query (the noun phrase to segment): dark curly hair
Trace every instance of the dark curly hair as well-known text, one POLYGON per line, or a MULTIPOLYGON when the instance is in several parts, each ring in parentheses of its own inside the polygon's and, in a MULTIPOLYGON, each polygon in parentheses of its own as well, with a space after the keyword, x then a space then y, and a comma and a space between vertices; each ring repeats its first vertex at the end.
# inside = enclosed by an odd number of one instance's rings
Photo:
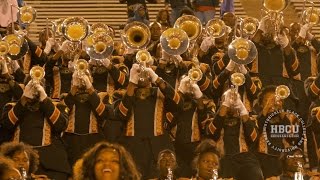
POLYGON ((111 148, 116 150, 119 154, 120 162, 120 175, 122 180, 140 180, 141 176, 137 169, 132 157, 128 151, 122 146, 118 144, 113 144, 106 142, 102 142, 98 143, 83 155, 81 159, 78 160, 73 168, 74 179, 77 180, 85 180, 89 179, 93 180, 95 179, 94 166, 95 168, 96 159, 98 155, 102 150, 111 148))
POLYGON ((0 179, 3 179, 3 177, 6 173, 6 172, 10 170, 15 169, 14 164, 14 163, 11 159, 1 156, 0 157, 0 179))
POLYGON ((196 154, 193 160, 192 165, 193 169, 196 170, 197 170, 199 162, 199 161, 204 154, 208 153, 212 153, 216 155, 220 160, 221 153, 218 151, 216 143, 213 140, 209 139, 205 139, 196 147, 195 154, 196 154))
POLYGON ((5 143, 0 146, 0 150, 1 154, 8 158, 12 159, 15 153, 20 152, 26 152, 29 159, 29 170, 28 174, 34 173, 37 171, 39 164, 39 157, 38 152, 29 145, 25 144, 22 142, 7 142, 9 143, 5 143))
POLYGON ((271 92, 275 92, 275 91, 277 87, 273 85, 269 85, 269 86, 264 87, 258 95, 258 103, 261 107, 262 105, 262 103, 264 98, 266 94, 271 92))

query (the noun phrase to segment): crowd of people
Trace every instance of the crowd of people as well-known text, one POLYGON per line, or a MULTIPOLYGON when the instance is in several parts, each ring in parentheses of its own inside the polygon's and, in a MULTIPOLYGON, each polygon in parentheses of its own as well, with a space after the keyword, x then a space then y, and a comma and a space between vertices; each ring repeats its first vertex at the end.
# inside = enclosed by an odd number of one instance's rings
MULTIPOLYGON (((7 180, 33 179, 78 180, 129 180, 152 179, 166 180, 181 179, 213 180, 218 179, 255 180, 320 179, 319 167, 320 119, 320 94, 319 57, 320 43, 311 32, 313 24, 309 22, 297 22, 286 26, 281 18, 273 19, 271 15, 266 15, 255 24, 251 21, 250 28, 246 29, 246 19, 240 19, 232 12, 221 10, 221 17, 215 17, 215 31, 205 28, 194 32, 198 35, 195 40, 188 42, 188 46, 183 52, 178 53, 186 40, 179 36, 172 38, 177 48, 164 43, 162 33, 173 28, 177 19, 184 17, 189 20, 196 16, 200 23, 193 27, 186 27, 193 30, 210 22, 214 17, 215 8, 220 2, 203 0, 187 1, 165 1, 172 9, 171 14, 168 9, 160 9, 156 21, 150 22, 144 1, 119 1, 128 5, 128 21, 126 27, 136 28, 136 32, 123 32, 121 40, 101 46, 112 50, 106 57, 101 58, 109 49, 104 49, 102 53, 97 53, 99 42, 92 48, 88 48, 94 42, 88 38, 76 43, 71 41, 67 34, 60 34, 47 28, 39 32, 39 42, 33 42, 19 24, 15 22, 19 17, 11 17, 6 8, 11 8, 7 1, 1 1, 2 9, 0 29, 1 36, 8 46, 0 43, 0 105, 1 109, 0 130, 0 179, 7 180), (144 39, 148 39, 142 25, 137 28, 132 23, 144 24, 150 30, 150 41, 142 48, 136 48, 144 39), (21 37, 21 46, 18 53, 13 54, 10 38, 21 37), (271 136, 275 132, 282 136, 271 136)), ((114 38, 116 34, 112 26, 107 26, 101 37, 114 38)))

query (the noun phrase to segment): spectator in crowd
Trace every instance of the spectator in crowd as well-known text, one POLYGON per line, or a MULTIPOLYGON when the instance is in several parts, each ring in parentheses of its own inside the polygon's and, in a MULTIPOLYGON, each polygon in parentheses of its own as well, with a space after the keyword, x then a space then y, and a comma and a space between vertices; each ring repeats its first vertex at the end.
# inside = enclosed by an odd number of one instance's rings
POLYGON ((192 4, 194 11, 195 9, 195 14, 204 25, 207 24, 208 21, 214 18, 215 14, 215 9, 219 4, 219 0, 193 0, 192 4))
POLYGON ((235 12, 234 5, 234 0, 223 0, 221 6, 220 11, 220 15, 222 16, 225 14, 223 13, 230 12, 235 12))
POLYGON ((171 9, 172 7, 170 22, 172 23, 171 25, 173 26, 175 22, 181 15, 181 11, 187 7, 190 9, 191 8, 191 4, 190 0, 165 0, 166 7, 168 7, 170 3, 171 9))
POLYGON ((134 16, 128 19, 127 23, 130 23, 136 21, 146 24, 148 27, 149 23, 149 20, 147 20, 146 13, 147 12, 145 7, 141 4, 137 4, 136 6, 135 4, 134 11, 134 16))

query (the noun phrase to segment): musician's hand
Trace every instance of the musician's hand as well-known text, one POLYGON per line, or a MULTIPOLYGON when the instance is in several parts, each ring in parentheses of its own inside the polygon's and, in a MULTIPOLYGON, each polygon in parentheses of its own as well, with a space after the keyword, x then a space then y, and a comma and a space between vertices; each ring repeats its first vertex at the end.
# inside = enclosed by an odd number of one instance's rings
POLYGON ((203 95, 202 91, 201 91, 199 86, 197 85, 199 84, 194 83, 191 85, 193 92, 194 98, 196 99, 200 99, 203 95))
POLYGON ((74 72, 75 67, 75 63, 73 61, 69 61, 68 64, 68 69, 72 72, 74 72))
POLYGON ((287 47, 289 43, 289 39, 288 39, 287 35, 283 34, 279 34, 277 38, 277 41, 279 45, 283 48, 287 47))
POLYGON ((0 59, 1 73, 2 75, 7 74, 8 74, 9 71, 8 70, 7 64, 5 59, 0 59))
POLYGON ((241 102, 240 96, 241 95, 239 95, 236 100, 234 105, 236 109, 238 109, 240 113, 240 117, 241 116, 249 115, 249 113, 246 108, 242 101, 241 102))
POLYGON ((15 72, 20 68, 20 64, 19 66, 18 61, 14 60, 12 61, 11 59, 11 62, 10 62, 12 66, 13 70, 13 72, 15 72))
POLYGON ((72 43, 70 41, 66 40, 65 40, 60 47, 59 51, 60 50, 64 52, 64 53, 70 50, 67 48, 69 47, 69 43, 72 43))
POLYGON ((267 101, 267 102, 263 108, 262 110, 262 114, 265 116, 267 116, 268 113, 272 112, 273 108, 274 110, 275 103, 274 105, 275 100, 274 96, 273 98, 269 98, 267 101))
POLYGON ((207 37, 205 38, 204 38, 200 46, 200 48, 203 52, 207 52, 209 48, 215 44, 215 39, 214 39, 211 37, 207 37))
POLYGON ((150 78, 151 76, 152 83, 155 83, 159 76, 154 72, 152 68, 145 68, 145 69, 149 74, 150 78))
POLYGON ((40 99, 40 103, 41 102, 47 98, 47 95, 43 87, 44 86, 39 85, 41 84, 36 84, 38 85, 35 85, 36 90, 39 92, 40 99))
POLYGON ((138 84, 139 79, 140 69, 138 64, 133 64, 131 69, 130 72, 129 82, 132 82, 134 84, 138 84))
POLYGON ((226 68, 226 70, 229 70, 227 71, 232 72, 234 70, 235 66, 236 65, 234 61, 230 60, 226 68))
POLYGON ((44 51, 46 54, 49 54, 52 48, 52 46, 53 48, 55 44, 55 40, 53 38, 49 38, 46 42, 46 45, 44 51))
POLYGON ((248 71, 247 70, 245 66, 245 64, 244 66, 243 64, 239 66, 240 72, 245 75, 245 73, 246 75, 248 71))
POLYGON ((268 16, 266 16, 262 18, 259 23, 258 29, 259 29, 264 32, 266 31, 266 26, 265 28, 266 24, 265 26, 267 20, 270 19, 268 16))
POLYGON ((24 91, 22 96, 26 97, 30 99, 33 99, 34 98, 32 81, 29 81, 27 85, 25 86, 24 91))
POLYGON ((302 26, 300 30, 299 35, 301 38, 305 39, 307 35, 307 31, 308 32, 311 27, 312 29, 312 25, 308 24, 306 24, 302 26))
POLYGON ((185 77, 181 79, 178 89, 182 94, 186 94, 189 90, 188 85, 190 81, 189 77, 187 76, 185 76, 185 77))
POLYGON ((232 93, 231 89, 227 89, 229 90, 225 91, 222 97, 222 105, 226 107, 230 107, 232 102, 232 93))
POLYGON ((92 84, 90 79, 89 76, 85 75, 82 77, 81 77, 83 80, 87 89, 88 89, 92 88, 92 84))
POLYGON ((104 66, 107 68, 109 67, 111 63, 110 60, 111 59, 106 58, 101 61, 101 62, 103 65, 104 66))
POLYGON ((80 79, 77 72, 74 72, 72 76, 72 78, 71 85, 77 87, 81 86, 80 85, 80 79))

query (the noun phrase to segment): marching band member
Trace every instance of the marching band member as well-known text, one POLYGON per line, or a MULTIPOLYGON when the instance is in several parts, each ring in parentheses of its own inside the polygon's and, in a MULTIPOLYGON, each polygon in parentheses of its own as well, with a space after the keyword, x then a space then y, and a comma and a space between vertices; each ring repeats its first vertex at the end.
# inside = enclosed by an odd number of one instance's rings
POLYGON ((1 123, 3 127, 9 130, 14 130, 13 142, 23 142, 31 145, 39 152, 40 158, 40 164, 38 172, 46 175, 50 178, 66 180, 71 171, 71 169, 67 161, 67 155, 65 151, 64 146, 60 138, 61 133, 65 130, 67 121, 68 109, 66 106, 60 103, 53 103, 51 99, 48 98, 43 86, 39 83, 34 84, 33 80, 30 80, 25 87, 22 97, 17 103, 8 103, 4 108, 2 115, 1 123))
POLYGON ((164 149, 166 150, 161 151, 158 156, 157 166, 159 173, 158 178, 151 179, 154 180, 164 180, 168 179, 177 180, 176 175, 175 173, 178 166, 177 165, 176 157, 175 156, 174 152, 168 149, 164 149))
POLYGON ((152 178, 151 174, 155 169, 157 157, 154 155, 158 155, 161 150, 166 149, 173 149, 172 145, 171 145, 169 136, 164 129, 163 124, 166 110, 176 109, 182 105, 182 100, 180 96, 170 85, 160 78, 152 69, 147 66, 141 71, 138 64, 133 64, 130 73, 129 83, 126 94, 116 108, 116 118, 122 120, 125 124, 123 135, 121 142, 128 148, 141 171, 144 178, 152 178), (165 101, 172 101, 171 107, 166 106, 165 101), (157 87, 151 87, 151 83, 157 85, 157 87), (150 74, 147 76, 144 74, 150 74))
POLYGON ((13 161, 9 159, 2 156, 0 156, 0 178, 4 180, 21 179, 22 177, 18 170, 15 167, 13 161))

